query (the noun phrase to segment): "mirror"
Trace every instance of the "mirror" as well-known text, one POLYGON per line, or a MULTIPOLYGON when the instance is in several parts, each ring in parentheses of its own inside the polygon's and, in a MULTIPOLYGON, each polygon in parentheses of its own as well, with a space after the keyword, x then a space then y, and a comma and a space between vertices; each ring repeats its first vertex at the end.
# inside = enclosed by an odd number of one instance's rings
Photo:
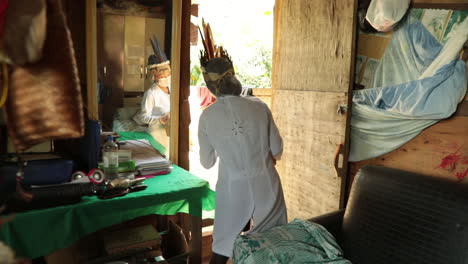
MULTIPOLYGON (((161 146, 159 150, 175 163, 177 162, 177 151, 178 101, 178 66, 178 50, 180 39, 180 23, 174 18, 179 17, 180 1, 162 0, 88 0, 88 5, 95 5, 88 8, 88 12, 95 12, 95 34, 96 86, 93 93, 88 86, 88 94, 95 94, 96 115, 102 123, 103 131, 111 131, 120 132, 125 131, 149 133, 161 146), (165 55, 171 64, 161 68, 161 55, 165 55), (158 58, 157 60, 149 60, 149 57, 158 58), (169 85, 162 84, 169 81, 169 85)), ((88 77, 88 83, 93 83, 93 79, 88 77)), ((93 58, 88 57, 88 65, 93 58)))

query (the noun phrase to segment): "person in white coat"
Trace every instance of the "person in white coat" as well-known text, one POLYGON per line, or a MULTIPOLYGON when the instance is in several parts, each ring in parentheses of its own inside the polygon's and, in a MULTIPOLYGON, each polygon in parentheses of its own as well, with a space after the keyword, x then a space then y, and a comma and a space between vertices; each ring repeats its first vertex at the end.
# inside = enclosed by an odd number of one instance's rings
POLYGON ((141 109, 138 116, 138 121, 148 125, 148 131, 153 137, 157 141, 163 145, 168 151, 169 147, 168 126, 170 111, 170 82, 171 72, 169 62, 167 59, 163 61, 155 55, 150 55, 148 59, 148 69, 152 72, 154 84, 144 93, 143 99, 141 105, 141 109))
POLYGON ((287 223, 287 213, 280 179, 275 167, 276 160, 280 159, 283 149, 282 139, 269 109, 266 104, 254 97, 239 97, 242 89, 241 84, 235 76, 231 60, 229 56, 202 61, 205 81, 209 89, 217 98, 217 102, 204 110, 200 117, 198 134, 200 147, 200 162, 206 168, 211 168, 219 157, 219 173, 216 188, 216 211, 214 225, 212 250, 213 256, 210 263, 225 263, 232 255, 234 243, 236 236, 245 230, 246 225, 250 226, 249 232, 260 232, 287 223))

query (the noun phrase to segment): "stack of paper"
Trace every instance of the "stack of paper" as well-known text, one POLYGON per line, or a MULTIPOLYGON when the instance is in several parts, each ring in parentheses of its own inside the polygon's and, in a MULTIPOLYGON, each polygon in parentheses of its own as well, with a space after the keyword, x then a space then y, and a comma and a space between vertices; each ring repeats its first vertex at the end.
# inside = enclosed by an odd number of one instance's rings
POLYGON ((144 139, 138 140, 132 140, 120 141, 120 150, 130 150, 132 153, 132 157, 135 162, 138 174, 142 176, 149 175, 165 174, 169 173, 172 169, 171 162, 162 156, 160 152, 153 147, 148 140, 144 139))

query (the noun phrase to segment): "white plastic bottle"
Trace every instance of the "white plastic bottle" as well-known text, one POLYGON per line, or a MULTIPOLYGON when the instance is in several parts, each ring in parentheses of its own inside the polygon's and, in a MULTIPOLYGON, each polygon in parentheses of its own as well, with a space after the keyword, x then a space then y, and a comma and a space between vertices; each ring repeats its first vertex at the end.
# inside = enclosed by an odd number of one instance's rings
POLYGON ((114 141, 112 136, 108 136, 106 142, 103 146, 103 169, 106 179, 110 180, 117 179, 118 177, 118 168, 119 164, 118 155, 118 146, 114 141))

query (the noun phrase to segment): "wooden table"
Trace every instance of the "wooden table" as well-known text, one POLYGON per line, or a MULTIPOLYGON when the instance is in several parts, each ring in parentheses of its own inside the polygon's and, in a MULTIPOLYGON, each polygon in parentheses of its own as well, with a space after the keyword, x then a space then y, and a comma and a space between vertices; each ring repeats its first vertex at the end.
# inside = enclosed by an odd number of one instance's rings
POLYGON ((80 238, 106 227, 133 219, 137 217, 151 214, 166 215, 174 215, 178 213, 189 213, 191 217, 191 246, 190 263, 201 263, 201 220, 202 210, 209 211, 215 208, 215 193, 209 189, 208 182, 174 165, 174 170, 170 174, 157 176, 144 182, 149 186, 145 190, 106 200, 99 199, 95 196, 84 197, 80 203, 20 213, 15 216, 14 220, 1 227, 0 234, 0 240, 3 241, 16 251, 17 255, 32 258, 48 255, 59 249, 69 247, 80 238))

